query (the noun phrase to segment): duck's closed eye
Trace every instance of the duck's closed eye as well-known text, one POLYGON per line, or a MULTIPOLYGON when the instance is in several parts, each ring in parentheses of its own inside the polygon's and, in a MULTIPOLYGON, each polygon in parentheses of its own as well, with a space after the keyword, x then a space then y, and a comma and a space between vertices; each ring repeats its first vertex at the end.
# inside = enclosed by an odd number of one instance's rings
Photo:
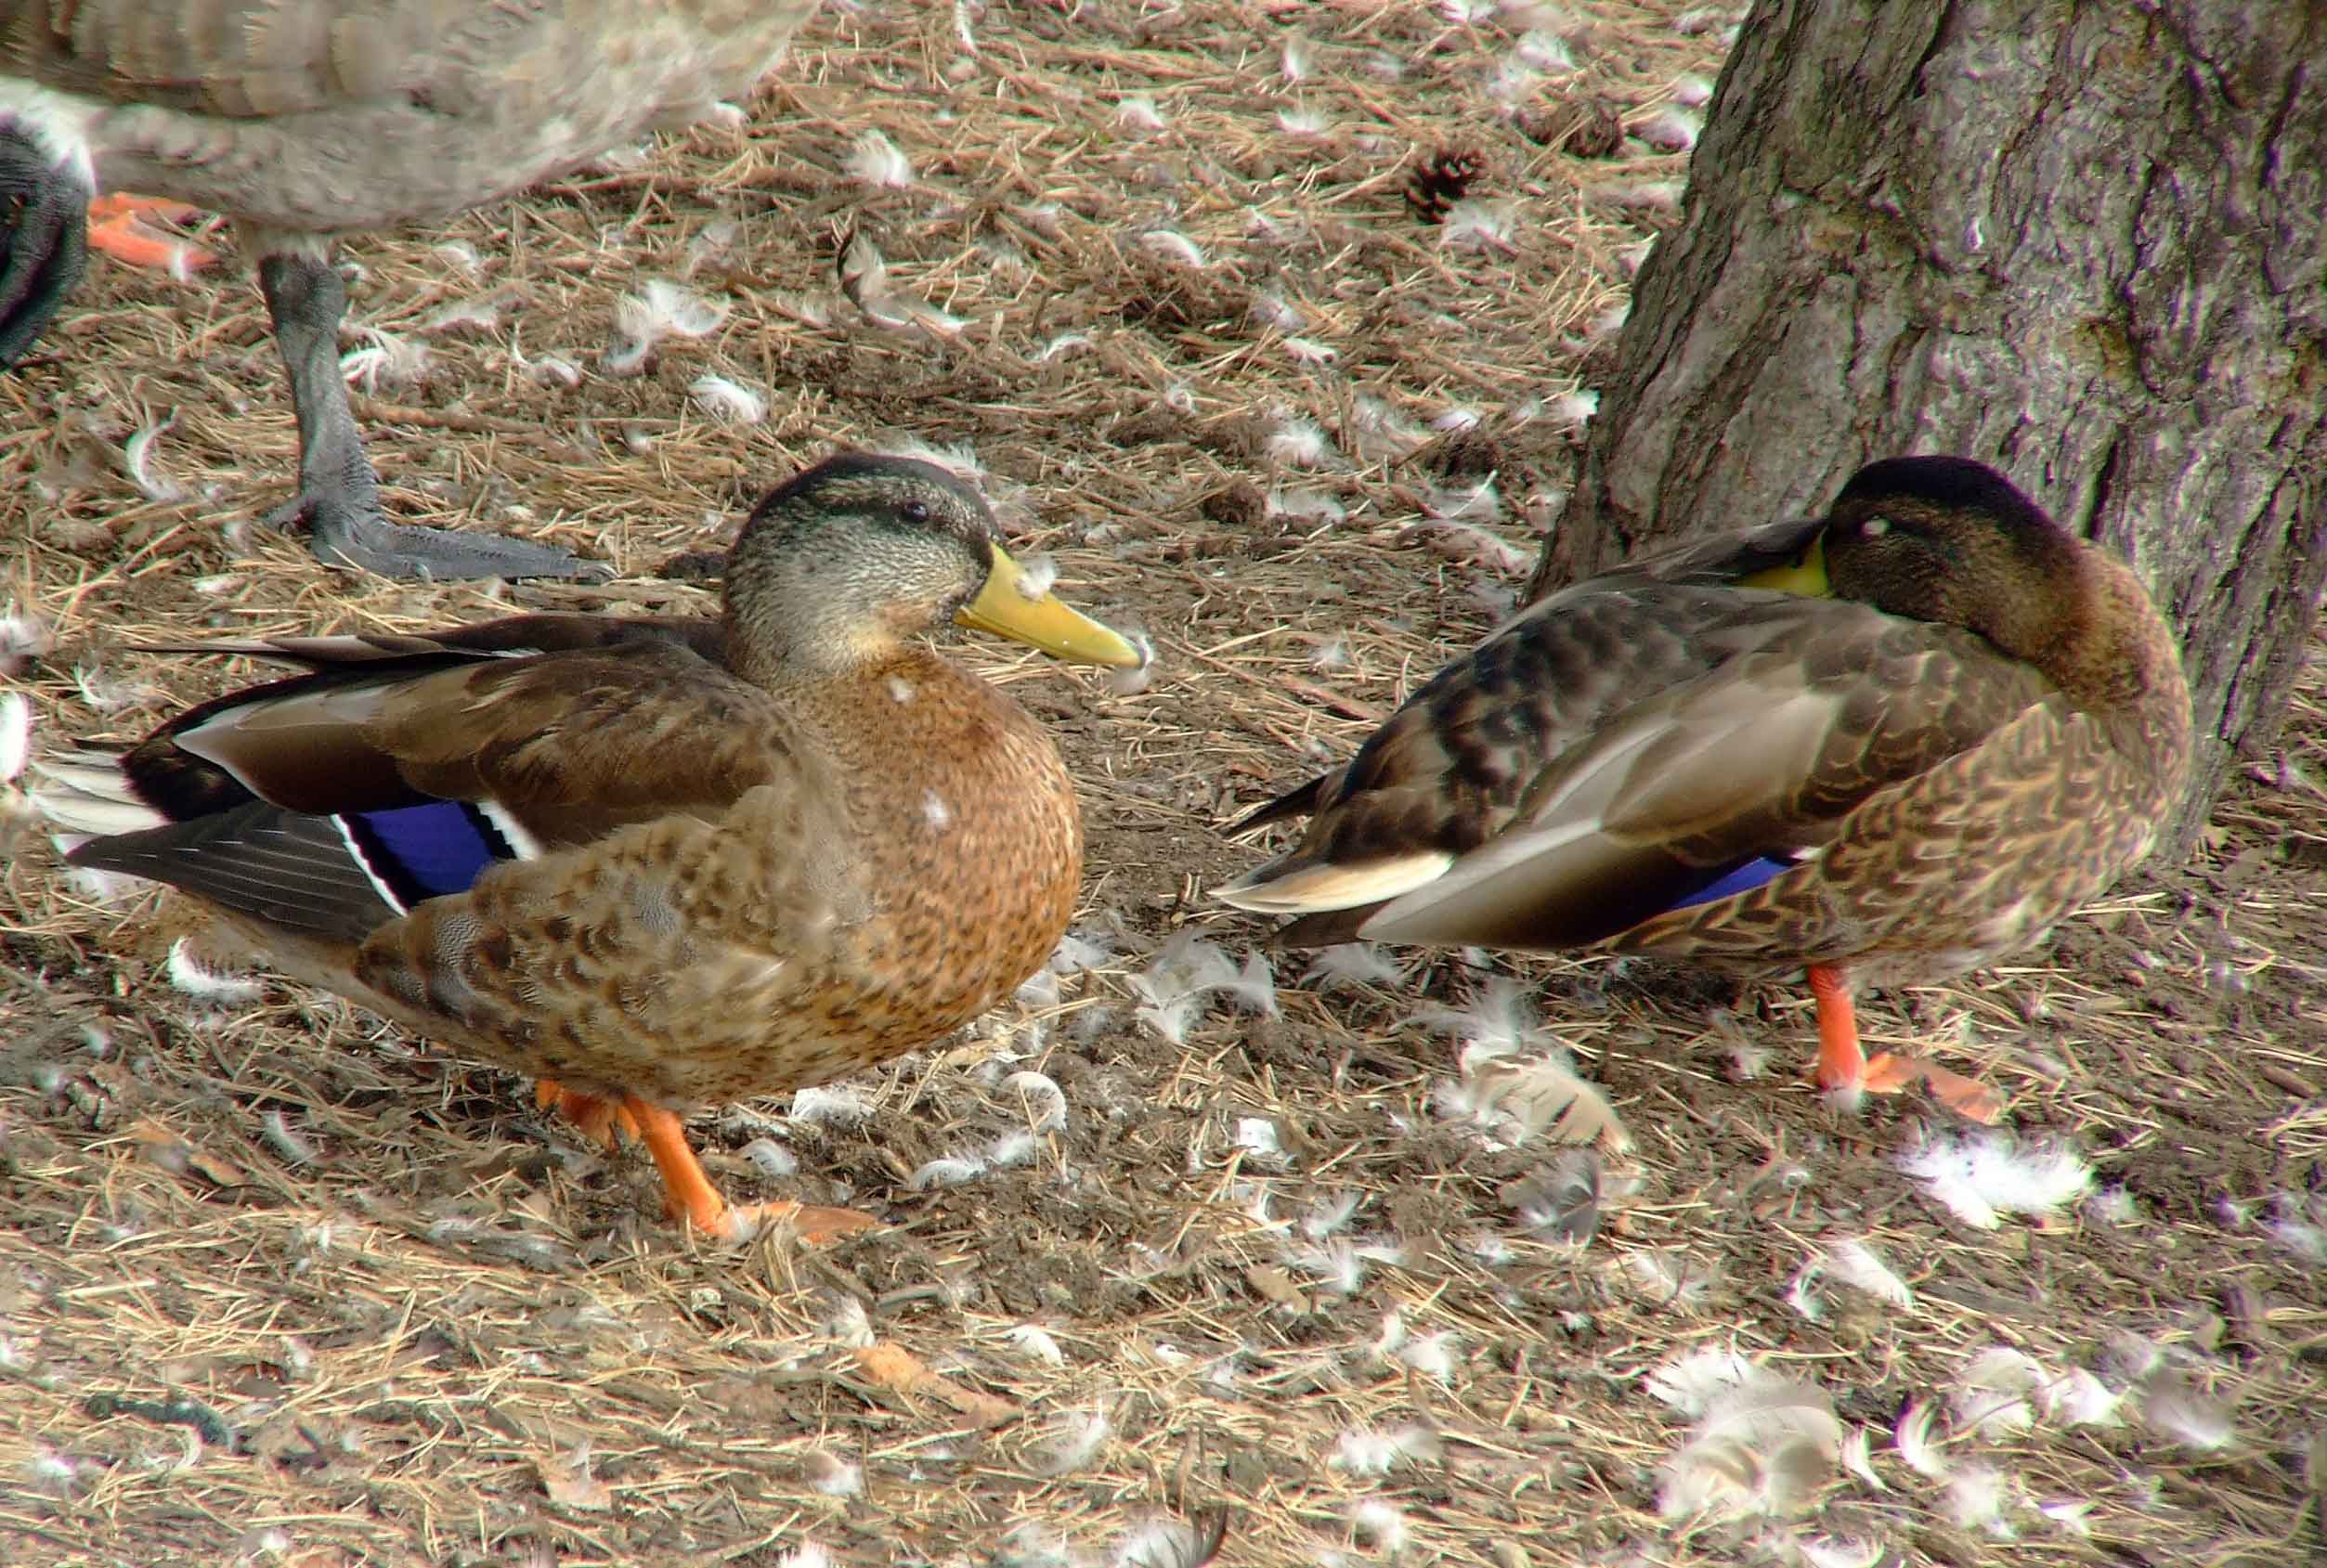
POLYGON ((1878 515, 1866 519, 1860 525, 1860 531, 1863 537, 1869 538, 1878 538, 1883 537, 1892 530, 1893 525, 1889 519, 1878 515))

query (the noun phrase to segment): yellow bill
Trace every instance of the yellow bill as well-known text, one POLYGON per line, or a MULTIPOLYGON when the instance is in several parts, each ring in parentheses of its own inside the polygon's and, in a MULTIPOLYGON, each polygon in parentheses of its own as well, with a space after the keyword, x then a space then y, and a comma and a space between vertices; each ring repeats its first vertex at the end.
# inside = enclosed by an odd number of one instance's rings
POLYGON ((1116 631, 1077 612, 1048 591, 1031 592, 1026 570, 998 545, 992 545, 993 564, 987 581, 977 598, 956 614, 956 624, 1023 642, 1060 659, 1121 667, 1137 667, 1145 662, 1141 651, 1116 631))
POLYGON ((1833 592, 1827 574, 1824 548, 1824 535, 1822 531, 1800 556, 1788 563, 1746 575, 1736 579, 1740 587, 1786 592, 1807 597, 1827 597, 1833 592))

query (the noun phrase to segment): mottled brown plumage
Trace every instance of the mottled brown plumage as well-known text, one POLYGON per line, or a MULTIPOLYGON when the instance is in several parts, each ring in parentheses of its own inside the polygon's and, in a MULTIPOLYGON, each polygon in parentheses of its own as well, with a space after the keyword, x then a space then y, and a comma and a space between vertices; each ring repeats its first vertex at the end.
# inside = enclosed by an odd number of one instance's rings
MULTIPOLYGON (((1082 840, 1073 786, 1048 737, 1023 710, 913 637, 956 616, 1072 658, 1136 664, 1128 643, 1024 585, 974 493, 928 464, 843 457, 803 474, 762 502, 734 547, 723 622, 648 622, 528 616, 426 637, 290 640, 240 650, 306 664, 312 672, 200 705, 118 758, 46 765, 68 790, 51 814, 101 832, 72 860, 172 883, 208 901, 291 975, 344 994, 474 1056, 552 1081, 586 1120, 601 1101, 640 1124, 686 1108, 815 1084, 925 1043, 986 1010, 1041 965, 1065 927, 1079 887, 1082 840)), ((719 1209, 692 1215, 708 1229, 741 1228, 719 1209)))
MULTIPOLYGON (((1220 893, 1245 909, 1295 914, 1281 940, 1304 946, 1362 939, 1516 949, 1663 954, 1760 977, 1809 969, 1821 994, 1825 1081, 1852 1088, 1866 1075, 1848 1017, 1848 985, 1930 978, 1985 965, 2027 944, 2140 859, 2184 785, 2191 740, 2189 699, 2173 638, 2129 568, 2060 530, 1992 470, 1956 459, 1901 459, 1862 470, 1823 520, 1710 540, 1578 585, 1530 608, 1417 692, 1347 764, 1251 814, 1230 831, 1308 815, 1300 843, 1220 893)), ((1866 1086, 1889 1089, 1929 1078, 1972 1113, 1994 1113, 1992 1095, 1920 1063, 1891 1061, 1866 1086)))

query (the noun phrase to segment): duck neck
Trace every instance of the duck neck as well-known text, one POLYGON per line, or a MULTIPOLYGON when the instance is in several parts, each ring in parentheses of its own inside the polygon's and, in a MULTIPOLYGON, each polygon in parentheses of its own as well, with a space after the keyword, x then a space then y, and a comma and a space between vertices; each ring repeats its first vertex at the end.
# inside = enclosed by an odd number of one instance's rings
POLYGON ((904 644, 882 626, 867 626, 862 618, 837 614, 806 617, 739 612, 731 602, 723 620, 729 667, 739 677, 769 690, 792 694, 828 685, 851 683, 868 668, 889 661, 904 651, 904 644))
POLYGON ((2073 611, 2060 618, 2037 664, 2080 707, 2120 732, 2119 749, 2129 756, 2154 759, 2172 784, 2186 771, 2192 729, 2190 701, 2177 639, 2142 588, 2131 566, 2089 550, 2080 564, 2081 590, 2073 611))

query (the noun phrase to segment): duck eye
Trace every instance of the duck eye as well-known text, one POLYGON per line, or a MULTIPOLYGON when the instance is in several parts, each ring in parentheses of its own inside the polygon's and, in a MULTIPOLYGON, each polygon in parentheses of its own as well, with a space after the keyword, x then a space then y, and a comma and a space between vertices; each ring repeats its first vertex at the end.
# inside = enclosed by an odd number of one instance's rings
POLYGON ((928 502, 917 499, 904 501, 900 508, 901 514, 907 522, 916 525, 925 525, 930 522, 932 514, 928 502))
POLYGON ((1894 525, 1888 519, 1878 515, 1867 518, 1862 523, 1860 530, 1862 537, 1869 538, 1878 538, 1888 534, 1894 525))

